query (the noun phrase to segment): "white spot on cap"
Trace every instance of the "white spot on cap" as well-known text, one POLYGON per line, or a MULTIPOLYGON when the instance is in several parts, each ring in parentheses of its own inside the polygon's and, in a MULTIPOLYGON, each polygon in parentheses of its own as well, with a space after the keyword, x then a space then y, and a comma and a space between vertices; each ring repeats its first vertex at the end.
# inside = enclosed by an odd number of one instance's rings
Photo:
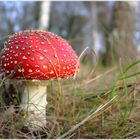
POLYGON ((43 65, 43 68, 46 69, 48 67, 45 65, 43 65))
POLYGON ((35 65, 35 67, 39 67, 39 65, 35 65))
POLYGON ((10 73, 11 72, 7 70, 6 73, 10 73))
POLYGON ((17 64, 17 61, 14 61, 14 64, 17 64))
POLYGON ((52 43, 48 42, 49 45, 52 45, 50 44, 52 43))
POLYGON ((34 61, 35 60, 33 56, 31 59, 31 61, 34 61))
POLYGON ((50 74, 54 74, 54 71, 52 70, 51 69, 50 74))
POLYGON ((47 50, 43 50, 43 52, 47 52, 47 50))
POLYGON ((11 73, 14 73, 14 70, 11 70, 11 73))
POLYGON ((40 72, 40 70, 35 70, 36 72, 40 72))
POLYGON ((24 69, 18 69, 19 72, 24 72, 24 69))
POLYGON ((41 42, 42 45, 46 44, 44 43, 46 42, 41 42))
POLYGON ((42 56, 40 56, 39 59, 42 60, 45 58, 42 56))
POLYGON ((23 48, 22 46, 21 50, 25 50, 24 46, 23 48))
POLYGON ((54 57, 57 58, 57 54, 55 54, 54 57))
POLYGON ((5 50, 9 50, 9 48, 5 48, 5 50))
POLYGON ((30 69, 27 71, 31 73, 32 71, 32 69, 30 69))
POLYGON ((31 49, 32 47, 30 44, 29 48, 31 49))
POLYGON ((23 56, 22 59, 25 60, 28 58, 25 56, 23 56))
POLYGON ((18 53, 16 53, 15 56, 18 56, 18 53))

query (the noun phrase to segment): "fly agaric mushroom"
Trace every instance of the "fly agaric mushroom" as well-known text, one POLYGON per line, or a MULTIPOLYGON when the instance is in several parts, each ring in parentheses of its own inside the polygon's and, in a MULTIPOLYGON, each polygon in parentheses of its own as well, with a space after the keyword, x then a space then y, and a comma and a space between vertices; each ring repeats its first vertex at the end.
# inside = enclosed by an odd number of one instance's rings
MULTIPOLYGON (((74 51, 71 47, 65 40, 58 36, 50 32, 43 31, 37 30, 26 30, 17 33, 9 37, 7 42, 5 42, 1 57, 1 61, 2 72, 5 72, 7 76, 12 73, 12 79, 16 79, 22 80, 25 84, 25 89, 22 96, 21 107, 30 114, 27 117, 27 121, 37 126, 43 126, 46 121, 45 115, 46 111, 47 97, 47 87, 43 81, 51 79, 70 77, 72 75, 78 72, 79 63, 76 55, 74 51), (34 114, 31 118, 30 116, 32 111, 33 115, 34 114)), ((30 125, 32 124, 27 124, 30 125)))

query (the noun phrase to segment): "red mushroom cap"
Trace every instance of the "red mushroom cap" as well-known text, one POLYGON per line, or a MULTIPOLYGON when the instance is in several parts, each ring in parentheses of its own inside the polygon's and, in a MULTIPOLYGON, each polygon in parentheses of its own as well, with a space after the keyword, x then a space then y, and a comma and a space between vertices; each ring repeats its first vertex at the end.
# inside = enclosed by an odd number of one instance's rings
POLYGON ((35 30, 28 30, 26 31, 22 31, 13 35, 9 37, 8 41, 6 42, 5 43, 4 49, 2 51, 1 59, 1 63, 2 71, 6 73, 7 75, 11 73, 13 73, 13 78, 20 79, 32 79, 47 80, 53 78, 62 78, 71 76, 78 72, 79 62, 78 64, 78 59, 73 49, 72 48, 65 40, 58 36, 50 32, 35 30))

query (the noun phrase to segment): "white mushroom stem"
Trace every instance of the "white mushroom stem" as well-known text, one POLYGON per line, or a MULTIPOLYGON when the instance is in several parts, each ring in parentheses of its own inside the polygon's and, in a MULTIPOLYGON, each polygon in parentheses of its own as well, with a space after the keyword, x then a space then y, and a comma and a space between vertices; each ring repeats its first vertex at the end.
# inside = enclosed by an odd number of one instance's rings
POLYGON ((26 120, 26 125, 34 129, 34 130, 42 127, 46 125, 46 113, 47 97, 47 85, 39 81, 35 81, 31 80, 33 81, 24 81, 25 83, 25 88, 21 98, 21 108, 27 113, 26 120))

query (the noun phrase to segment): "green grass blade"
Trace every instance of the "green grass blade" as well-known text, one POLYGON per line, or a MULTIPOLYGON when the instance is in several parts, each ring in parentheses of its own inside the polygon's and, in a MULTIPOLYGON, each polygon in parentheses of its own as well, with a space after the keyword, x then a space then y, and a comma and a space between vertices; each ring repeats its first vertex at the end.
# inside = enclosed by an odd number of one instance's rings
POLYGON ((130 75, 126 75, 126 76, 120 78, 119 80, 121 80, 131 78, 135 76, 140 75, 140 72, 136 72, 136 73, 130 75))
POLYGON ((139 59, 138 61, 136 61, 129 65, 123 72, 124 73, 125 73, 130 69, 136 65, 140 63, 139 59))

